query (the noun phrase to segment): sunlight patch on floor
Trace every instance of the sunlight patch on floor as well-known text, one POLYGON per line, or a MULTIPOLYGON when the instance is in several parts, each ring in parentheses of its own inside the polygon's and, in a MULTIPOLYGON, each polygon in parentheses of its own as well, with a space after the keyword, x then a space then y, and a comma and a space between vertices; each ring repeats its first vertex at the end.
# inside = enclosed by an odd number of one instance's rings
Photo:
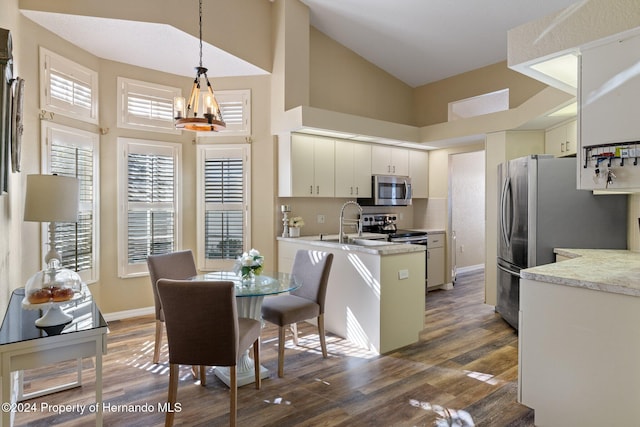
POLYGON ((479 380, 479 381, 484 382, 490 385, 498 385, 501 381, 497 380, 494 375, 484 373, 465 370, 462 371, 465 372, 468 377, 479 380))
POLYGON ((474 427, 475 425, 473 419, 469 413, 463 410, 457 410, 443 407, 439 405, 435 405, 428 402, 424 402, 410 398, 409 404, 414 407, 420 408, 427 411, 433 411, 439 416, 434 425, 437 427, 474 427))

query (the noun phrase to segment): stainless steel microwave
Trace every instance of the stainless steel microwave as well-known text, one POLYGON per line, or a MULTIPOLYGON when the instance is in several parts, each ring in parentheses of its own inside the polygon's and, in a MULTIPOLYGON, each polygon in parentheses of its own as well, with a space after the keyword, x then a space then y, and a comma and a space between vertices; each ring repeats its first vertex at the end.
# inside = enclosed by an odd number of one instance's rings
POLYGON ((412 204, 411 178, 407 176, 372 175, 372 198, 357 198, 359 204, 367 206, 406 206, 412 204))

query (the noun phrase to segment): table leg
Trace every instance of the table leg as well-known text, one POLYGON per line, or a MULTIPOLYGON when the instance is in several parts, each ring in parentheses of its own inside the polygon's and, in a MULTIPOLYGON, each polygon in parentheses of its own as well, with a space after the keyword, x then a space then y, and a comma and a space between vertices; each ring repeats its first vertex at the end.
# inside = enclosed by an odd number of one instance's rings
POLYGON ((13 422, 13 414, 11 410, 12 395, 11 394, 11 385, 13 380, 11 376, 10 361, 10 355, 4 352, 2 355, 1 377, 2 387, 2 413, 0 426, 7 427, 12 426, 13 422))
POLYGON ((103 414, 102 391, 102 356, 104 351, 103 344, 103 338, 101 335, 96 341, 96 362, 95 366, 96 386, 96 392, 95 390, 96 398, 97 409, 96 416, 96 427, 102 427, 103 423, 103 414))
MULTIPOLYGON (((264 296, 254 296, 252 297, 240 297, 236 298, 238 315, 240 317, 251 318, 261 321, 261 308, 264 296)), ((238 387, 255 382, 254 364, 254 360, 249 357, 249 348, 241 354, 238 361, 237 368, 237 383, 238 387)), ((229 386, 230 382, 229 367, 216 367, 214 372, 219 379, 229 386)), ((269 377, 270 373, 266 368, 260 365, 260 377, 264 379, 269 377)))

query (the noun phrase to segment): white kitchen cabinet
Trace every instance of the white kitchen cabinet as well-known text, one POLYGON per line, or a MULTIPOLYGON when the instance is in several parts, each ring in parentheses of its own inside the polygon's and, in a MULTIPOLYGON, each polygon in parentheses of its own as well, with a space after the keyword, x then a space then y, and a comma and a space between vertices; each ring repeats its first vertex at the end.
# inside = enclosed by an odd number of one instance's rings
POLYGON ((640 297, 613 293, 586 288, 526 279, 520 279, 518 401, 535 410, 535 426, 612 426, 637 425, 640 414, 637 398, 640 394, 640 371, 637 367, 640 356, 640 338, 636 331, 640 320, 640 297))
POLYGON ((371 145, 340 140, 335 140, 335 197, 371 197, 371 145))
POLYGON ((580 188, 594 190, 631 190, 640 188, 640 163, 634 165, 640 150, 640 145, 633 141, 640 141, 640 123, 637 112, 637 96, 640 91, 640 73, 634 71, 640 61, 640 34, 623 38, 617 38, 583 50, 580 59, 580 85, 578 93, 580 106, 578 120, 580 144, 578 152, 578 159, 580 171, 580 188), (615 157, 609 161, 608 156, 615 157))
POLYGON ((411 177, 412 187, 412 198, 428 198, 428 151, 412 150, 409 153, 409 176, 411 177))
POLYGON ((556 157, 561 157, 575 155, 577 152, 577 120, 573 120, 568 122, 547 130, 545 133, 545 153, 554 155, 556 157))
MULTIPOLYGON (((418 341, 420 332, 424 329, 424 313, 425 302, 424 279, 425 273, 424 252, 409 250, 405 252, 379 250, 374 251, 370 247, 313 241, 305 238, 295 239, 286 239, 278 238, 278 271, 290 271, 297 250, 319 250, 332 253, 334 257, 329 277, 326 297, 325 326, 327 331, 347 339, 352 343, 368 351, 373 351, 379 354, 387 353, 414 343, 418 341), (404 276, 400 277, 399 272, 405 272, 404 276)), ((410 245, 397 245, 405 248, 410 245)))
POLYGON ((427 288, 431 288, 444 285, 445 281, 445 262, 444 241, 445 233, 434 233, 428 235, 427 252, 427 288))
POLYGON ((372 174, 404 176, 409 176, 409 150, 407 149, 383 145, 372 145, 372 174))
POLYGON ((335 145, 333 140, 309 135, 294 134, 290 136, 279 139, 279 197, 334 197, 334 159, 335 145))

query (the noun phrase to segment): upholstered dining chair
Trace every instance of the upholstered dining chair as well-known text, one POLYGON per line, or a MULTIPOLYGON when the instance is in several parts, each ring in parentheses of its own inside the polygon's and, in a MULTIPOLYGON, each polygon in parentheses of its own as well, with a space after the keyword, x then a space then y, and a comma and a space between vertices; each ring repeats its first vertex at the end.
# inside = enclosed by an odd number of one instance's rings
POLYGON ((327 358, 327 353, 324 326, 325 301, 328 281, 333 258, 333 254, 319 251, 307 250, 297 250, 291 272, 295 279, 302 281, 302 286, 288 295, 266 298, 262 305, 262 319, 279 326, 278 351, 278 377, 284 377, 284 352, 285 330, 286 326, 290 325, 293 336, 294 345, 298 345, 297 322, 316 318, 319 336, 323 357, 327 358))
POLYGON ((156 285, 158 280, 162 278, 171 279, 187 279, 197 275, 197 271, 193 254, 191 250, 185 250, 164 254, 156 255, 152 255, 147 258, 148 269, 153 292, 155 307, 155 340, 153 358, 152 360, 154 364, 158 363, 160 353, 163 331, 164 316, 162 305, 159 298, 156 285))
MULTIPOLYGON (((179 371, 179 365, 184 364, 207 366, 230 366, 230 425, 235 427, 237 412, 237 387, 236 366, 241 353, 253 346, 256 389, 261 388, 260 366, 260 343, 261 321, 245 318, 238 318, 234 284, 229 281, 195 281, 160 279, 157 283, 158 293, 163 306, 169 351, 170 372, 169 377, 168 405, 171 409, 176 402, 179 371)), ((165 426, 173 425, 174 412, 168 411, 165 418, 165 426)), ((206 384, 201 370, 201 385, 206 384)))

